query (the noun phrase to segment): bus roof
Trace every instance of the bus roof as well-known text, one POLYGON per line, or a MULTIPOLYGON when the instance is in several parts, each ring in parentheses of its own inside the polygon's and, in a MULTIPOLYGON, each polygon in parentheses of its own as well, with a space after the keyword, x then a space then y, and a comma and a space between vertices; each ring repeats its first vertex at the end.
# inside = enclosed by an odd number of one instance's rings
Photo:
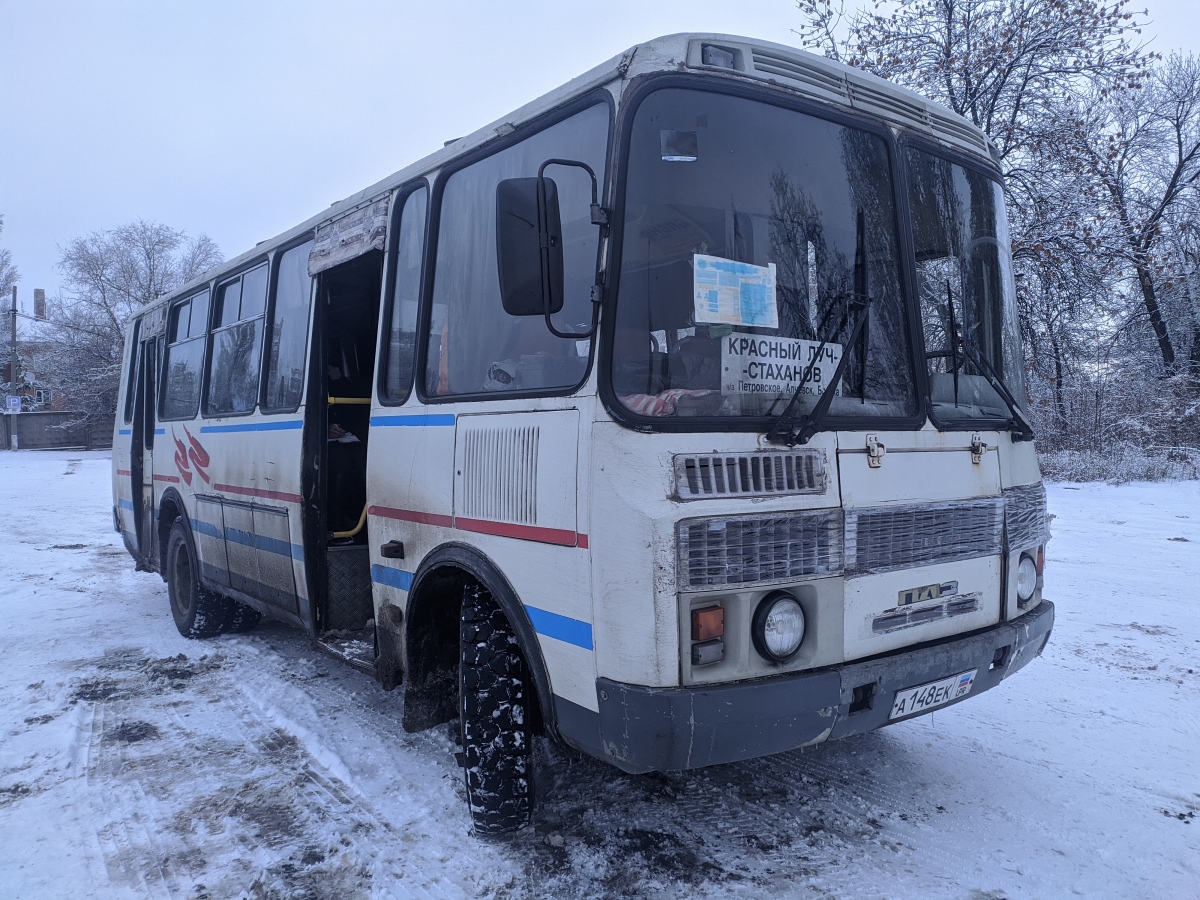
POLYGON ((635 46, 467 136, 448 142, 444 147, 336 203, 307 220, 233 258, 144 307, 138 314, 174 299, 225 273, 234 271, 270 251, 385 196, 390 191, 414 179, 433 172, 457 158, 508 134, 559 106, 610 82, 649 74, 687 70, 725 78, 770 84, 811 98, 863 111, 983 159, 995 159, 995 151, 985 134, 965 118, 915 92, 871 74, 809 52, 784 45, 744 37, 706 33, 680 33, 657 38, 635 46), (715 48, 720 54, 706 54, 704 48, 715 48))

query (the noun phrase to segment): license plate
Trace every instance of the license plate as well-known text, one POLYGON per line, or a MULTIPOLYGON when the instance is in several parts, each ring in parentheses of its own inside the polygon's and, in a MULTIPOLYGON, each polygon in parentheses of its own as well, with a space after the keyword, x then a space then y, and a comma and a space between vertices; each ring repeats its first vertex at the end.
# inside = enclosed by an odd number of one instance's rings
POLYGON ((925 711, 945 704, 968 694, 972 687, 977 670, 972 670, 931 683, 897 692, 890 715, 889 720, 925 711))

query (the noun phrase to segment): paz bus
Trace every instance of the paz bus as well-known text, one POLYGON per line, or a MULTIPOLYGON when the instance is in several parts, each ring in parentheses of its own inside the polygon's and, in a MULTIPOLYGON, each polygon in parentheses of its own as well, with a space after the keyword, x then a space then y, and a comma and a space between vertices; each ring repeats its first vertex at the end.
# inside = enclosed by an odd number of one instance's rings
POLYGON ((865 732, 971 698, 995 686, 1040 654, 1053 627, 1053 605, 1041 598, 1047 511, 1026 405, 1009 236, 996 151, 982 132, 948 110, 882 80, 793 48, 725 35, 678 34, 643 43, 144 307, 128 324, 113 454, 114 523, 139 568, 162 573, 178 630, 195 639, 252 628, 263 614, 304 629, 318 646, 403 692, 403 727, 414 731, 457 720, 470 814, 480 833, 520 828, 532 815, 531 737, 541 733, 631 773, 680 770, 752 758, 865 732))

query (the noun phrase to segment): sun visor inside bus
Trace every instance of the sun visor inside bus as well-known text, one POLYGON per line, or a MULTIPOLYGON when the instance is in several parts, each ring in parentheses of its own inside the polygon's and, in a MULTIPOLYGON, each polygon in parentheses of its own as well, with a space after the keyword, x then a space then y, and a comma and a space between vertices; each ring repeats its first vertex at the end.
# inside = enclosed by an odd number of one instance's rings
POLYGON ((311 277, 372 250, 383 250, 385 242, 390 197, 386 197, 318 227, 314 245, 309 255, 308 273, 311 277))

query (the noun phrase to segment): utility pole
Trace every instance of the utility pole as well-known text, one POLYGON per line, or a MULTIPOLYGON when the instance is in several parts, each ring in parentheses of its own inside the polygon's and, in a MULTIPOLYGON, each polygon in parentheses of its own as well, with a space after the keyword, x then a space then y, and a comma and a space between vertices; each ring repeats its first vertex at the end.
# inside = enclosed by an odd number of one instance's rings
MULTIPOLYGON (((17 392, 17 320, 18 316, 17 297, 17 287, 13 284, 12 291, 11 316, 11 345, 9 391, 9 396, 20 396, 17 392)), ((16 451, 19 446, 17 427, 19 415, 10 412, 9 419, 11 442, 11 450, 16 451)))

